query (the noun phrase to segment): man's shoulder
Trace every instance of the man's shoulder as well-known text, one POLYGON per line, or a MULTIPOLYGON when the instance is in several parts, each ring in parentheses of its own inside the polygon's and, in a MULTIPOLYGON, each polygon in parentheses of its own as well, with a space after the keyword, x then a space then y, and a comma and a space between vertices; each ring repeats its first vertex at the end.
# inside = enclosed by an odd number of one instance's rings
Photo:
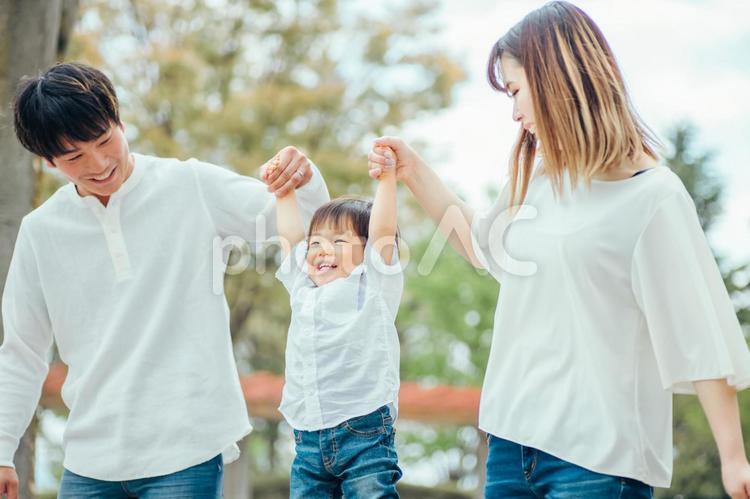
POLYGON ((147 154, 133 153, 133 156, 138 166, 150 173, 168 174, 175 173, 180 173, 186 165, 186 161, 181 160, 177 158, 165 157, 161 157, 147 154))
POLYGON ((186 160, 170 157, 161 157, 134 153, 133 155, 138 163, 149 175, 163 180, 190 179, 194 179, 196 174, 196 169, 215 166, 194 158, 190 158, 186 160))
POLYGON ((23 217, 25 224, 33 224, 42 223, 46 220, 51 218, 73 205, 72 199, 72 195, 77 195, 75 192, 75 186, 69 182, 60 187, 48 198, 37 207, 33 209, 23 217))

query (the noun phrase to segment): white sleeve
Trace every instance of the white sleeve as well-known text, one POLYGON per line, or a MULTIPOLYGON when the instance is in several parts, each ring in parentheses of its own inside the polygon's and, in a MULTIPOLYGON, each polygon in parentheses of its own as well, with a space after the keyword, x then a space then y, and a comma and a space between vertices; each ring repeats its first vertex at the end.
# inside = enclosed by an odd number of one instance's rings
POLYGON ((48 372, 48 357, 53 337, 51 325, 40 283, 34 250, 22 223, 14 249, 2 297, 2 314, 4 333, 4 341, 0 349, 0 413, 0 466, 13 466, 13 458, 21 438, 29 424, 40 399, 42 386, 48 372))
MULTIPOLYGON (((267 191, 267 185, 255 178, 241 175, 225 168, 191 159, 187 162, 193 169, 203 201, 216 228, 218 234, 223 237, 234 235, 239 236, 249 242, 264 242, 277 235, 275 206, 275 196, 267 191)), ((324 179, 315 165, 311 164, 313 175, 309 182, 296 190, 298 205, 305 227, 307 227, 315 210, 330 199, 324 179)))
POLYGON ((515 259, 506 252, 504 240, 506 232, 514 221, 536 218, 536 209, 526 204, 511 208, 509 204, 510 188, 510 183, 506 182, 494 204, 487 211, 475 212, 471 227, 471 240, 474 253, 484 269, 496 280, 500 283, 505 272, 514 275, 533 275, 536 271, 536 264, 515 259))
POLYGON ((694 393, 693 381, 709 379, 725 379, 738 390, 750 386, 750 352, 716 263, 700 225, 694 205, 687 192, 679 192, 662 201, 636 244, 632 265, 633 292, 645 318, 660 374, 663 387, 677 393, 694 393))
POLYGON ((307 276, 305 269, 306 264, 307 240, 302 240, 295 245, 286 256, 281 263, 275 275, 275 276, 286 288, 291 296, 294 291, 295 287, 300 279, 305 279, 307 276))

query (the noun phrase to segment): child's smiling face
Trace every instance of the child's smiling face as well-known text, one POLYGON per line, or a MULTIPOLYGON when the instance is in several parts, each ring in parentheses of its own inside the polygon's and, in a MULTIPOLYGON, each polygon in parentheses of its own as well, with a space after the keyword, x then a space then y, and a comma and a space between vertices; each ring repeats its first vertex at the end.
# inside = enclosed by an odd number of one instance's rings
POLYGON ((364 242, 360 236, 356 234, 351 227, 336 227, 331 224, 323 223, 316 227, 308 239, 307 263, 309 276, 317 286, 321 286, 339 278, 349 276, 356 266, 362 263, 364 256, 364 242))

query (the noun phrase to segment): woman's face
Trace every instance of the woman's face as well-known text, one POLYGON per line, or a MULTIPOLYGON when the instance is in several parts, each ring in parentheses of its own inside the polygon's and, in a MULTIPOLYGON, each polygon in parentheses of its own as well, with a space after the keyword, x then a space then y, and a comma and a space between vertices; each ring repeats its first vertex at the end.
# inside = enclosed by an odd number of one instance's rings
POLYGON ((536 130, 536 124, 530 90, 524 69, 516 59, 506 53, 501 56, 500 64, 503 82, 508 91, 509 96, 514 100, 512 120, 520 122, 525 129, 534 134, 536 130))

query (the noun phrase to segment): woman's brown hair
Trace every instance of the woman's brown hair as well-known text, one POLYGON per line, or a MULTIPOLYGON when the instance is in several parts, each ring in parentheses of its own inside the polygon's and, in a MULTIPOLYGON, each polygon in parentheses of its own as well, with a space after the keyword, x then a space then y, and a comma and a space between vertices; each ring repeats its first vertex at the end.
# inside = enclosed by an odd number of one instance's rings
POLYGON ((553 1, 527 15, 496 42, 491 52, 488 65, 488 79, 494 89, 507 93, 502 78, 500 62, 503 55, 513 57, 525 70, 536 119, 536 134, 522 128, 511 157, 510 172, 510 204, 521 204, 525 198, 533 171, 538 146, 541 154, 544 173, 548 175, 557 193, 561 193, 564 175, 567 171, 574 186, 581 177, 588 184, 593 176, 617 167, 626 159, 633 160, 643 153, 655 159, 659 142, 638 116, 629 100, 622 75, 610 47, 599 28, 585 12, 568 2, 553 1))

